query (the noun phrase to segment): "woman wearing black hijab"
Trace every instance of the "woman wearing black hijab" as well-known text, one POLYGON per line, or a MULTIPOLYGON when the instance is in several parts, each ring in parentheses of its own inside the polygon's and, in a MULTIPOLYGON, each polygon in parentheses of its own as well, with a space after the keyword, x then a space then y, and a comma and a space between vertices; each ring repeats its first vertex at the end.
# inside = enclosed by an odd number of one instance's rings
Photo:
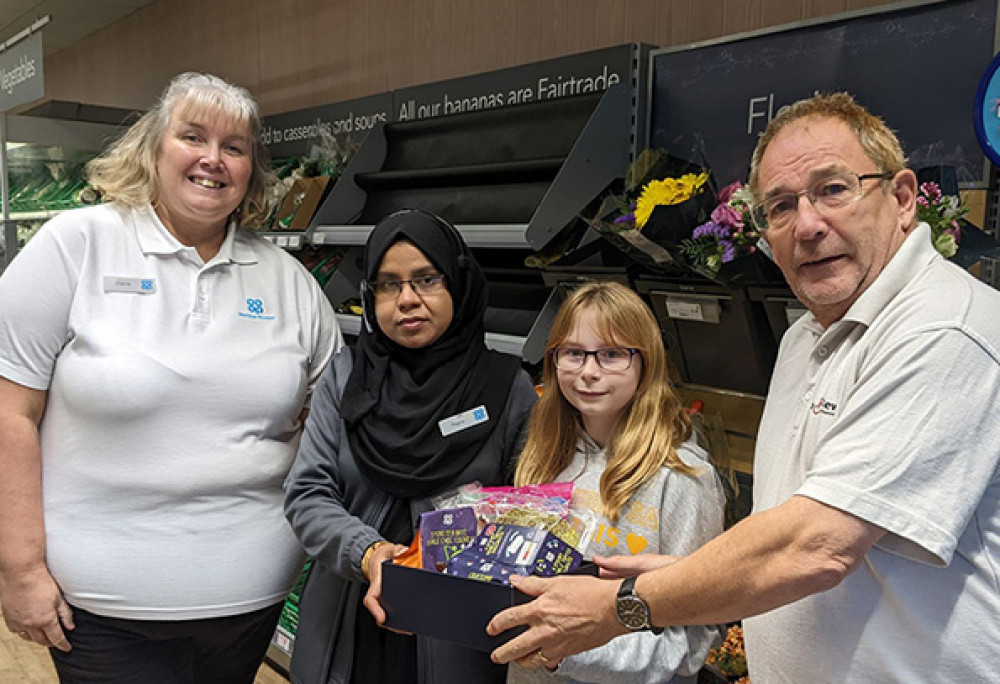
POLYGON ((426 212, 409 210, 390 215, 375 227, 364 249, 364 323, 353 358, 347 349, 333 359, 317 387, 299 453, 286 484, 286 514, 306 550, 316 560, 301 596, 299 623, 290 672, 295 684, 410 682, 421 684, 504 682, 505 670, 489 661, 489 655, 437 640, 391 632, 378 626, 385 617, 379 602, 381 563, 410 544, 419 514, 432 508, 428 498, 474 480, 490 486, 511 481, 535 392, 518 358, 486 349, 484 342, 485 277, 459 233, 444 220, 426 212))

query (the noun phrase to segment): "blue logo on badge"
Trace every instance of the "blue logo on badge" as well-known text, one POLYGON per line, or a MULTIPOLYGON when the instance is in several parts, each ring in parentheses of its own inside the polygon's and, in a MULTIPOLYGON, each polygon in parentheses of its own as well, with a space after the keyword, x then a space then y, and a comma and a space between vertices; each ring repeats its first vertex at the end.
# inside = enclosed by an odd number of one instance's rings
POLYGON ((485 407, 479 407, 473 410, 473 417, 476 422, 481 422, 486 420, 487 416, 485 407))
POLYGON ((238 313, 239 317, 261 320, 273 320, 277 317, 273 315, 264 315, 265 306, 262 299, 256 298, 247 298, 246 303, 247 311, 238 313))
POLYGON ((140 289, 143 291, 153 291, 154 282, 152 279, 140 279, 140 289))

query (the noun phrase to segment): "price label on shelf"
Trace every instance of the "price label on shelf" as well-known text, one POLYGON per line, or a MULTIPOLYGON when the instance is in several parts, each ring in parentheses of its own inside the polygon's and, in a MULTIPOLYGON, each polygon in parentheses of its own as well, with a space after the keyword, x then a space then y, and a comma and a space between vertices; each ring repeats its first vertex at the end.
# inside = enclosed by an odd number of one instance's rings
POLYGON ((292 637, 280 628, 277 628, 273 636, 272 643, 287 654, 291 655, 292 647, 292 637))
POLYGON ((699 321, 704 321, 705 317, 702 304, 700 302, 668 298, 666 303, 668 314, 671 318, 677 319, 699 321))

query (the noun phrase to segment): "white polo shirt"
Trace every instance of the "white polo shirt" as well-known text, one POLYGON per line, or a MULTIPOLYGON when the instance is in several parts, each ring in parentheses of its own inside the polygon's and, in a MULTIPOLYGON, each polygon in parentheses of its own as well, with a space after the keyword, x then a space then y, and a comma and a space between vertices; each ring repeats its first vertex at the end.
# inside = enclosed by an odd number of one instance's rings
POLYGON ((105 616, 140 619, 195 619, 248 612, 280 601, 294 584, 303 557, 282 512, 282 482, 297 448, 300 408, 342 338, 330 305, 310 273, 286 253, 249 232, 231 227, 218 254, 206 265, 193 248, 182 245, 167 231, 150 207, 136 210, 104 205, 67 212, 47 222, 0 278, 0 375, 25 386, 49 391, 40 433, 43 458, 43 491, 49 568, 71 604, 105 616))
POLYGON ((811 314, 801 318, 784 336, 758 436, 754 477, 754 511, 770 509, 797 494, 818 500, 884 528, 888 533, 838 587, 744 621, 751 679, 762 682, 983 682, 995 680, 1000 638, 1000 426, 995 405, 1000 391, 1000 294, 937 255, 931 244, 928 226, 920 224, 884 270, 841 320, 824 330, 811 314))

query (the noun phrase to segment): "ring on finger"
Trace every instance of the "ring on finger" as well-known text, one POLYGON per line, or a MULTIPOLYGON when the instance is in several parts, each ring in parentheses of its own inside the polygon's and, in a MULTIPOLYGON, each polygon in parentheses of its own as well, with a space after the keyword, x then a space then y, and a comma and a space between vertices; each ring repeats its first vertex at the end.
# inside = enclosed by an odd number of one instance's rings
POLYGON ((544 665, 546 665, 550 662, 550 658, 548 658, 540 649, 536 653, 537 660, 544 665))

